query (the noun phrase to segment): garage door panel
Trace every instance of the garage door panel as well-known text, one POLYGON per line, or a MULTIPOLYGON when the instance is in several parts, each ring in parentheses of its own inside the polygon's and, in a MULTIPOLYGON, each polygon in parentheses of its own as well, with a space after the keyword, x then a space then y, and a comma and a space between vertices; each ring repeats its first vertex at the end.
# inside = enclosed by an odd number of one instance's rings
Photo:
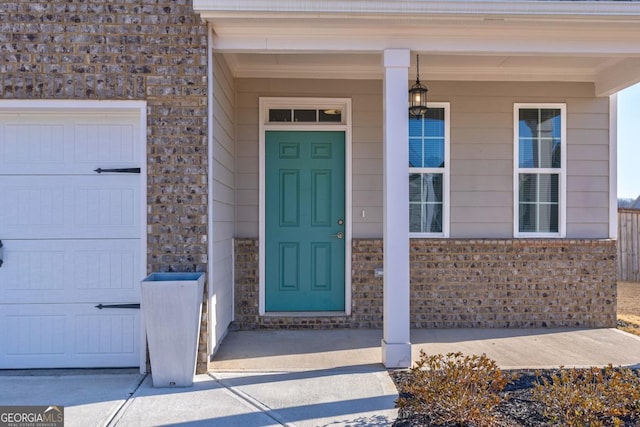
POLYGON ((132 353, 136 348, 136 343, 139 338, 135 325, 136 321, 136 314, 117 314, 104 312, 104 314, 78 315, 75 319, 76 333, 76 353, 80 355, 87 356, 98 354, 111 354, 132 353))
POLYGON ((107 367, 140 366, 140 332, 139 309, 96 308, 97 305, 137 305, 140 300, 139 282, 147 271, 142 239, 145 231, 145 190, 141 173, 95 172, 94 169, 121 169, 140 168, 144 174, 146 129, 144 125, 145 103, 136 101, 36 101, 0 102, 0 239, 4 245, 3 264, 0 268, 0 368, 107 367))
POLYGON ((139 303, 140 257, 139 239, 114 239, 109 240, 51 240, 47 241, 3 240, 5 248, 4 262, 0 270, 0 300, 4 303, 18 303, 28 301, 35 304, 53 302, 57 303, 84 302, 97 304, 106 302, 123 303, 139 303))
POLYGON ((9 314, 6 318, 6 330, 11 339, 7 340, 6 351, 8 355, 17 356, 36 354, 51 356, 64 354, 65 326, 65 315, 39 315, 9 314))
POLYGON ((98 310, 90 305, 82 304, 50 304, 37 306, 22 304, 0 306, 0 326, 6 333, 4 337, 5 346, 0 347, 0 369, 13 368, 40 368, 89 367, 109 366, 116 367, 130 367, 139 365, 139 310, 98 310))
POLYGON ((0 152, 0 163, 2 169, 23 166, 22 173, 25 173, 24 164, 31 168, 39 164, 43 164, 51 166, 59 166, 64 164, 65 154, 64 146, 65 134, 65 125, 58 123, 23 124, 10 122, 3 125, 3 148, 0 152))
POLYGON ((138 237, 140 230, 140 213, 139 208, 140 186, 138 177, 97 175, 93 176, 50 176, 46 177, 34 176, 0 176, 0 205, 4 207, 0 212, 0 224, 4 225, 0 239, 85 238, 119 238, 138 237))
POLYGON ((132 116, 84 114, 68 117, 53 116, 47 117, 41 114, 24 112, 20 116, 0 115, 0 173, 24 175, 22 174, 87 174, 99 167, 106 168, 139 167, 140 159, 138 142, 140 138, 140 126, 132 116))

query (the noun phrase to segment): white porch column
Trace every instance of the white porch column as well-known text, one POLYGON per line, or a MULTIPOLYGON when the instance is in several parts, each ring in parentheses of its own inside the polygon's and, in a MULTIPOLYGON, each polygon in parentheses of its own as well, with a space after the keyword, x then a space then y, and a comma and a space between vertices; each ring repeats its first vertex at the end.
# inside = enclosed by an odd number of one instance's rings
POLYGON ((408 73, 410 62, 410 49, 386 49, 384 54, 383 125, 383 152, 384 174, 383 193, 384 283, 382 361, 386 368, 405 368, 411 366, 410 322, 409 317, 410 304, 409 245, 409 217, 408 160, 408 73))

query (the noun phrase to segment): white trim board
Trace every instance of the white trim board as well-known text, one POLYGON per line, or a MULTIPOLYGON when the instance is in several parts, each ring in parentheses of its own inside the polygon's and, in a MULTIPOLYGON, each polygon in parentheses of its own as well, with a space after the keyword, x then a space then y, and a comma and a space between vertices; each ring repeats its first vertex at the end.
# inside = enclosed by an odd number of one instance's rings
MULTIPOLYGON (((210 358, 217 347, 216 338, 216 323, 215 308, 212 303, 213 301, 213 289, 214 273, 210 267, 213 256, 213 238, 214 230, 213 223, 214 215, 212 190, 214 187, 214 178, 213 158, 214 148, 213 125, 214 81, 213 70, 213 52, 212 48, 213 40, 213 30, 210 24, 207 24, 207 130, 207 185, 208 189, 207 194, 207 232, 208 236, 207 243, 207 262, 208 266, 206 286, 207 292, 207 305, 208 309, 207 318, 208 329, 207 350, 207 357, 210 358)), ((232 285, 232 294, 233 296, 234 290, 232 285)))
POLYGON ((618 101, 617 94, 614 94, 609 97, 609 182, 609 239, 618 239, 618 218, 617 195, 617 161, 618 151, 617 147, 618 135, 618 101))

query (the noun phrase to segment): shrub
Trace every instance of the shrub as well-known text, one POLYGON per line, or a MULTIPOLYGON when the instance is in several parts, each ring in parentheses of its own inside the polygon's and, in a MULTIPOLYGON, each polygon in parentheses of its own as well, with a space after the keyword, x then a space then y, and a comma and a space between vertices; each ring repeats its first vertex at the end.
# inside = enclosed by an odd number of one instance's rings
POLYGON ((450 353, 446 355, 428 355, 422 350, 419 359, 409 373, 409 378, 403 393, 397 402, 397 407, 426 415, 433 423, 441 425, 451 424, 460 425, 489 426, 494 424, 494 409, 503 399, 499 394, 509 382, 509 377, 501 372, 496 363, 485 355, 465 356, 461 353, 450 353))
POLYGON ((605 426, 623 426, 625 418, 638 421, 640 416, 640 379, 636 373, 630 369, 625 368, 615 369, 610 365, 603 369, 597 368, 562 370, 560 372, 551 374, 549 378, 539 377, 539 383, 535 385, 532 395, 534 399, 544 404, 546 417, 555 424, 571 427, 586 426, 592 427, 605 426))

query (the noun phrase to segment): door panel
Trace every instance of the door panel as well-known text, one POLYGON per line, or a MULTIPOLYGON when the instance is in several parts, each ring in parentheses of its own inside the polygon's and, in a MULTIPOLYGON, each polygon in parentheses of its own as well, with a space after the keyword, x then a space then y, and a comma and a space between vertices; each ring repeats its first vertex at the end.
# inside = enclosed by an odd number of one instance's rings
POLYGON ((331 243, 327 242, 315 242, 311 244, 311 259, 312 263, 311 280, 311 288, 315 290, 331 290, 331 270, 332 266, 331 247, 331 243))
POLYGON ((278 286, 281 291, 295 291, 299 289, 299 267, 300 257, 299 242, 280 242, 279 261, 279 267, 278 286))
POLYGON ((345 209, 345 143, 344 132, 327 132, 275 131, 266 133, 266 157, 265 258, 266 284, 265 307, 267 311, 343 311, 345 307, 345 248, 344 231, 345 209))
POLYGON ((295 170, 281 170, 280 173, 279 187, 280 200, 279 221, 280 227, 299 227, 300 223, 300 182, 299 171, 295 170))
POLYGON ((331 199, 332 198, 326 196, 331 194, 333 179, 332 179, 332 170, 313 170, 311 173, 312 186, 311 187, 311 210, 312 214, 311 223, 313 227, 330 227, 333 213, 331 199))

